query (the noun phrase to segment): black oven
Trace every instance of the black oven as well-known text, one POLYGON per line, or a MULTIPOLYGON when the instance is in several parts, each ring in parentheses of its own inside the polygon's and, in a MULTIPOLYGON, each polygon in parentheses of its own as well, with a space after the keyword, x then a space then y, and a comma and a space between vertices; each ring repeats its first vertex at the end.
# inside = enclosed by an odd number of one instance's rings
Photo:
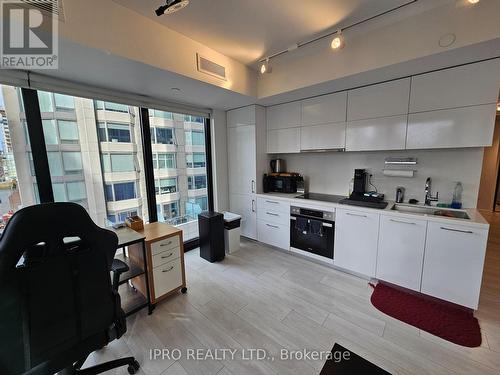
POLYGON ((290 247, 294 248, 333 260, 334 252, 335 216, 334 211, 323 211, 319 210, 292 206, 290 212, 290 247))

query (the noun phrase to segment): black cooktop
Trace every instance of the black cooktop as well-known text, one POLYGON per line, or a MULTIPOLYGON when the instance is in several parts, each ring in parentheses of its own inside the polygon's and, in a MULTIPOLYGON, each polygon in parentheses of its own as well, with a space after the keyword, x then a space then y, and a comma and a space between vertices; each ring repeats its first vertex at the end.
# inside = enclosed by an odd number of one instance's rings
POLYGON ((338 203, 344 199, 348 198, 344 196, 334 195, 315 193, 308 193, 301 195, 296 197, 296 198, 309 200, 324 201, 322 202, 338 203))

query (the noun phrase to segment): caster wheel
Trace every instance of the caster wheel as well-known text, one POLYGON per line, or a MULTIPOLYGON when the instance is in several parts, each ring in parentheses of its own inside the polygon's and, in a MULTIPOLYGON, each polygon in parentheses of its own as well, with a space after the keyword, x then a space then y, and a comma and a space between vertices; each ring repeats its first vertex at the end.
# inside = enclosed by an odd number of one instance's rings
POLYGON ((136 361, 134 361, 134 363, 128 366, 128 373, 132 375, 136 373, 139 369, 140 368, 140 364, 136 361))
POLYGON ((187 293, 187 289, 188 288, 184 287, 181 289, 181 293, 183 294, 187 293))

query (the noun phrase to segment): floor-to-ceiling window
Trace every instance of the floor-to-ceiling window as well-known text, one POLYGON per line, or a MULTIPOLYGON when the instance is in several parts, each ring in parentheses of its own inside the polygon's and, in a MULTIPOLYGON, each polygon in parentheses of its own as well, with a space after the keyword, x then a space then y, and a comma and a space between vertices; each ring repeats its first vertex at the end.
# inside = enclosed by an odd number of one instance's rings
POLYGON ((208 197, 206 169, 207 160, 206 149, 205 118, 155 110, 149 110, 149 121, 151 132, 151 137, 155 183, 156 202, 158 220, 173 224, 183 229, 185 239, 189 240, 198 237, 197 215, 201 212, 208 209, 208 197))
MULTIPOLYGON (((33 163, 33 158, 29 146, 24 119, 19 115, 23 111, 22 100, 20 94, 20 90, 14 87, 0 84, 0 230, 2 230, 14 212, 23 207, 35 204, 38 198, 37 186, 33 163)), ((53 161, 50 167, 58 170, 58 173, 63 173, 62 158, 59 167, 58 161, 53 161)), ((68 135, 63 132, 63 136, 68 135)))
MULTIPOLYGON (((56 201, 70 201, 84 206, 98 225, 107 226, 123 222, 127 216, 138 215, 146 221, 156 220, 175 225, 183 230, 185 241, 198 238, 197 214, 210 208, 209 154, 207 147, 207 118, 152 109, 148 110, 129 105, 41 90, 35 91, 3 86, 0 115, 3 126, 0 150, 2 157, 0 172, 0 184, 11 173, 8 196, 17 189, 19 198, 16 207, 39 202, 56 201), (47 161, 48 169, 41 180, 46 182, 40 186, 37 182, 41 158, 47 161), (37 153, 38 147, 31 147, 31 138, 44 145, 43 152, 37 153), (26 108, 35 110, 39 116, 27 118, 26 108), (9 160, 15 160, 17 172, 9 172, 9 160), (142 138, 144 129, 148 129, 146 141, 142 138), (33 126, 37 126, 38 134, 32 132, 33 126), (3 116, 2 108, 9 109, 3 116), (146 117, 148 125, 142 125, 146 117), (150 220, 150 209, 154 212, 150 220), (51 192, 42 196, 41 192, 51 192), (32 96, 25 96, 26 91, 32 96), (11 153, 5 152, 10 147, 11 153), (149 151, 144 153, 143 147, 149 151)), ((2 204, 8 200, 0 196, 2 204)), ((9 212, 10 206, 1 210, 9 212)))

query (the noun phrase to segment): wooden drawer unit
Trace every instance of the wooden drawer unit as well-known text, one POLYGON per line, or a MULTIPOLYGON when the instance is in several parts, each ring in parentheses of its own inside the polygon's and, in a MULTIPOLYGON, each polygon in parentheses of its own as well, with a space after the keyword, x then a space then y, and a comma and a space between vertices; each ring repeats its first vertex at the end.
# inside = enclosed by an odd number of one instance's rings
POLYGON ((183 286, 183 267, 180 259, 176 259, 155 268, 153 270, 154 293, 155 299, 164 295, 166 295, 172 291, 177 289, 183 286))
POLYGON ((178 248, 180 244, 180 237, 178 236, 174 236, 152 243, 151 244, 151 251, 152 255, 156 255, 166 251, 172 249, 178 248))
MULTIPOLYGON (((161 300, 178 291, 186 292, 183 240, 182 230, 163 223, 155 222, 157 223, 146 224, 143 229, 137 232, 145 236, 145 240, 149 289, 152 304, 156 304, 161 300)), ((144 295, 146 295, 146 287, 144 281, 136 280, 133 285, 144 295)))
POLYGON ((163 251, 163 252, 156 254, 152 254, 152 267, 155 268, 163 264, 171 261, 176 259, 180 257, 180 247, 176 247, 176 248, 163 251))

